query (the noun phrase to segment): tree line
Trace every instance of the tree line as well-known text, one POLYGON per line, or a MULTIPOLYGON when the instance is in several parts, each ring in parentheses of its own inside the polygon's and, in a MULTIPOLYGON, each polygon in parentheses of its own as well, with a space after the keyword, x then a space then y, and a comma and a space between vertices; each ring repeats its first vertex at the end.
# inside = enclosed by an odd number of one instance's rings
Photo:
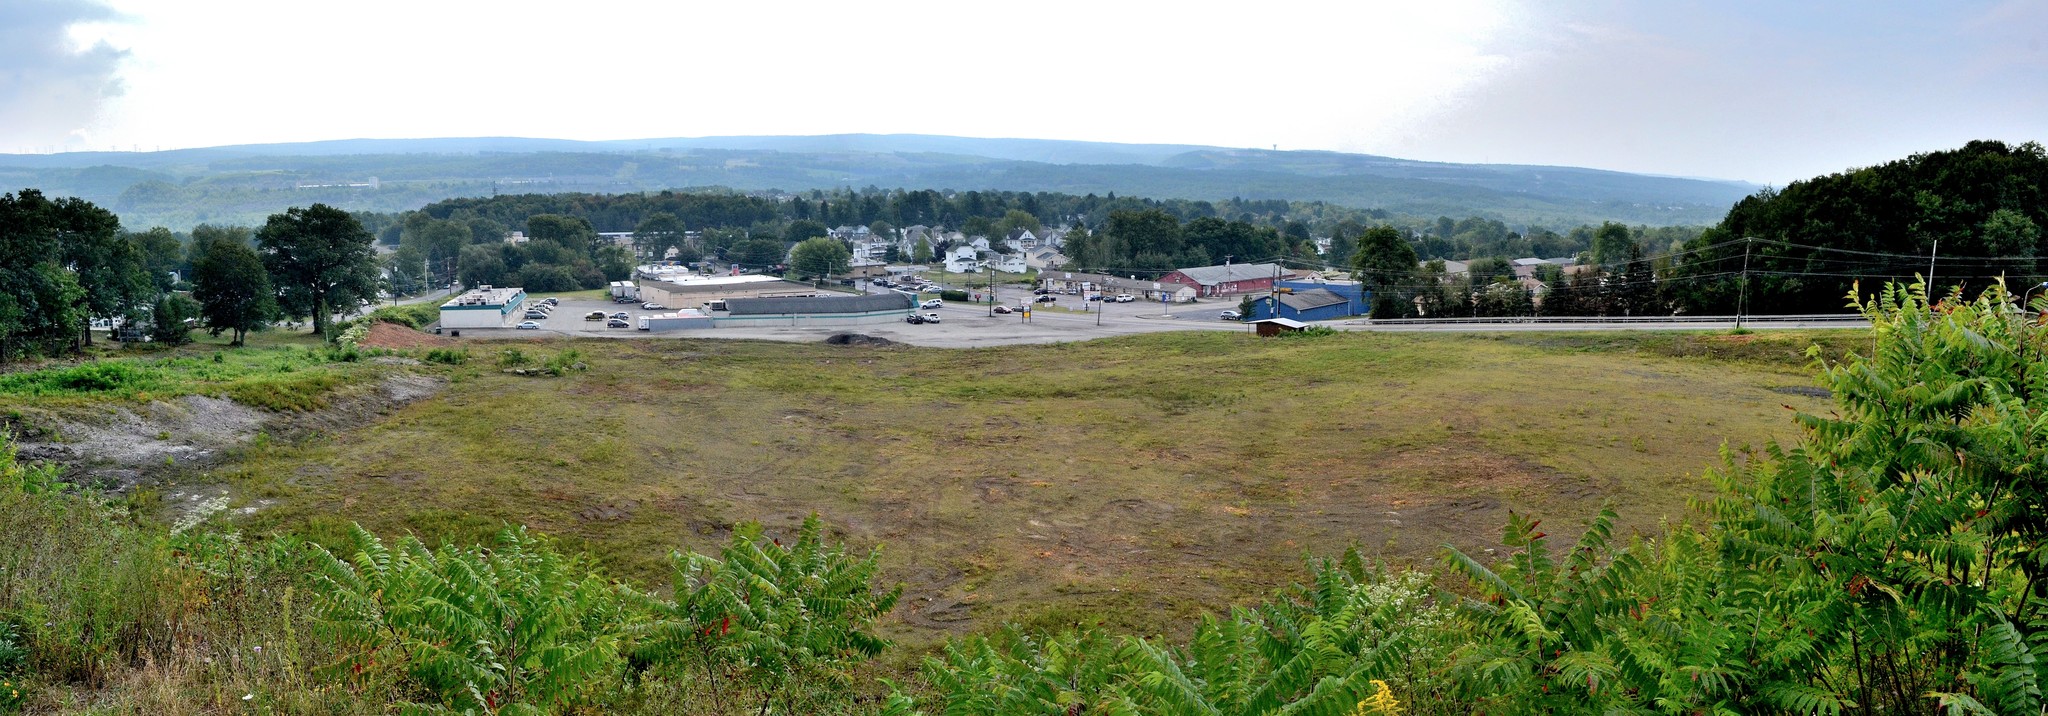
POLYGON ((262 329, 282 317, 310 318, 314 331, 325 336, 336 313, 377 298, 382 284, 369 231, 351 214, 319 203, 273 215, 259 228, 200 225, 185 239, 160 227, 138 232, 124 231, 115 214, 78 198, 50 199, 34 188, 0 196, 0 359, 78 351, 92 345, 95 324, 111 329, 118 324, 164 343, 184 343, 192 326, 201 324, 215 335, 230 331, 239 346, 248 331, 262 329))

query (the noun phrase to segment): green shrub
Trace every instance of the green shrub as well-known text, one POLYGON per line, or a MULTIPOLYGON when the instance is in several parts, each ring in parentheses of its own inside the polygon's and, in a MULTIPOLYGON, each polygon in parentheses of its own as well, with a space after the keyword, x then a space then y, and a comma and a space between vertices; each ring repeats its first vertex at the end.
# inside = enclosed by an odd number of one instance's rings
POLYGON ((1284 331, 1276 335, 1280 338, 1301 339, 1320 338, 1335 335, 1340 332, 1327 326, 1319 326, 1311 325, 1299 331, 1284 331))
POLYGON ((368 335, 370 328, 370 321, 361 321, 353 324, 338 333, 335 342, 342 351, 354 352, 368 335))
POLYGON ((388 322, 416 329, 435 323, 439 320, 439 305, 429 302, 395 306, 388 306, 376 309, 366 316, 369 320, 388 322))
POLYGON ((581 351, 574 349, 567 349, 556 354, 548 359, 544 366, 545 370, 551 375, 559 376, 574 371, 584 369, 581 351))
POLYGON ((506 529, 490 549, 445 548, 430 551, 415 538, 403 538, 393 550, 369 532, 355 527, 356 552, 346 562, 315 546, 314 567, 325 588, 315 593, 322 629, 344 646, 341 658, 328 666, 332 679, 360 686, 390 671, 423 690, 431 698, 424 708, 455 713, 548 713, 600 702, 618 682, 626 664, 619 654, 620 633, 628 626, 617 589, 579 559, 563 557, 522 529, 506 529))
MULTIPOLYGON (((961 716, 1085 713, 1175 714, 1264 714, 1273 713, 1398 714, 1372 705, 1392 700, 1390 689, 1410 694, 1437 688, 1432 670, 1445 656, 1433 645, 1450 613, 1439 605, 1425 575, 1368 565, 1354 549, 1339 560, 1312 563, 1313 583, 1284 589, 1262 605, 1202 618, 1185 644, 1169 647, 1160 640, 1108 636, 1090 628, 1040 639, 1011 630, 993 639, 977 637, 949 645, 940 656, 927 658, 922 672, 934 693, 925 699, 946 714, 961 716)), ((918 704, 899 690, 900 712, 918 704)))
POLYGON ((853 686, 854 668, 881 653, 889 643, 875 633, 875 623, 895 605, 902 588, 880 593, 872 586, 879 563, 875 553, 856 559, 844 547, 825 544, 822 521, 814 514, 805 520, 794 542, 786 545, 765 536, 759 524, 740 524, 719 559, 693 553, 674 555, 673 601, 649 601, 655 619, 639 631, 633 659, 659 674, 699 673, 714 687, 706 696, 721 713, 733 713, 742 707, 753 713, 817 713, 826 704, 845 699, 853 686))
POLYGON ((25 671, 28 659, 27 649, 20 644, 17 629, 8 621, 0 620, 0 677, 17 677, 25 671))
POLYGON ((8 714, 19 713, 26 704, 31 694, 28 685, 13 677, 0 677, 0 714, 8 714))
POLYGON ((521 367, 528 364, 531 360, 520 348, 512 347, 501 350, 498 359, 498 366, 505 368, 521 367))
POLYGON ((951 301, 965 302, 970 300, 971 295, 967 291, 949 289, 940 291, 940 297, 942 300, 951 301))
POLYGON ((448 365, 463 365, 468 361, 469 355, 466 350, 442 348, 435 348, 428 351, 423 359, 428 363, 448 365))
POLYGON ((161 372, 124 360, 107 360, 90 362, 68 367, 20 373, 0 377, 0 392, 30 396, 81 395, 116 393, 130 394, 160 389, 164 382, 161 372))

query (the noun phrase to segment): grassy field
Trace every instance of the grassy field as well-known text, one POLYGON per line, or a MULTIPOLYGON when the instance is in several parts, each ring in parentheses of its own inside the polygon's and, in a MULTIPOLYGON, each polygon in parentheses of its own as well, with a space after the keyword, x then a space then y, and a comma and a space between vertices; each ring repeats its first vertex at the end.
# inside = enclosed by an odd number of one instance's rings
POLYGON ((907 585, 896 632, 914 642, 1007 621, 1049 624, 1089 619, 1144 630, 1268 590, 1297 576, 1303 554, 1329 555, 1352 543, 1391 559, 1427 565, 1442 542, 1484 551, 1511 509, 1538 514, 1567 529, 1611 499, 1634 528, 1679 519, 1721 444, 1756 445, 1794 430, 1788 409, 1823 410, 1803 367, 1805 346, 1819 340, 1835 355, 1866 338, 1847 332, 1733 336, 1691 333, 1516 336, 1365 334, 1267 341, 1226 333, 1171 333, 1085 343, 967 350, 881 349, 716 340, 524 342, 470 346, 477 359, 462 367, 417 366, 455 378, 442 396, 403 407, 380 422, 304 444, 260 444, 217 474, 253 512, 240 526, 339 542, 351 520, 387 533, 410 530, 430 539, 478 540, 507 520, 545 531, 642 584, 665 582, 668 551, 716 546, 738 520, 761 520, 775 534, 815 511, 856 545, 882 545, 887 578, 907 585), (554 379, 500 374, 490 352, 511 345, 538 359, 573 346, 590 370, 554 379))

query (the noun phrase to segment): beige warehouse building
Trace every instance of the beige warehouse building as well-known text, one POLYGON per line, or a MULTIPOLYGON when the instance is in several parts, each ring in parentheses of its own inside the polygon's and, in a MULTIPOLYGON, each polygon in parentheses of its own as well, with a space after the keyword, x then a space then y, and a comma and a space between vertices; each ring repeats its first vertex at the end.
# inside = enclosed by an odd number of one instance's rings
POLYGON ((660 280, 643 278, 639 282, 639 299, 673 309, 702 308, 711 302, 740 298, 804 297, 820 295, 820 290, 809 285, 769 276, 744 275, 675 280, 660 280))

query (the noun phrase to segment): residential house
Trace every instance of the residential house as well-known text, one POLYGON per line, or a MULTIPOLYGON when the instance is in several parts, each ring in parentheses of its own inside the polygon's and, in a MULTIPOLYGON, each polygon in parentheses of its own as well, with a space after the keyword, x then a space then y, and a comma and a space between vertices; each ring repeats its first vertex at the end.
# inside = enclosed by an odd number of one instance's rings
POLYGON ((944 256, 945 271, 951 273, 969 273, 982 270, 984 264, 978 259, 979 252, 971 246, 956 246, 944 256))
POLYGON ((1045 271, 1059 268, 1069 262, 1069 258, 1061 254, 1058 250, 1049 246, 1042 246, 1024 253, 1024 260, 1027 266, 1045 271))
POLYGON ((1025 273, 1031 268, 1020 254, 1010 254, 1008 255, 995 255, 986 263, 996 271, 1011 273, 1025 273))

